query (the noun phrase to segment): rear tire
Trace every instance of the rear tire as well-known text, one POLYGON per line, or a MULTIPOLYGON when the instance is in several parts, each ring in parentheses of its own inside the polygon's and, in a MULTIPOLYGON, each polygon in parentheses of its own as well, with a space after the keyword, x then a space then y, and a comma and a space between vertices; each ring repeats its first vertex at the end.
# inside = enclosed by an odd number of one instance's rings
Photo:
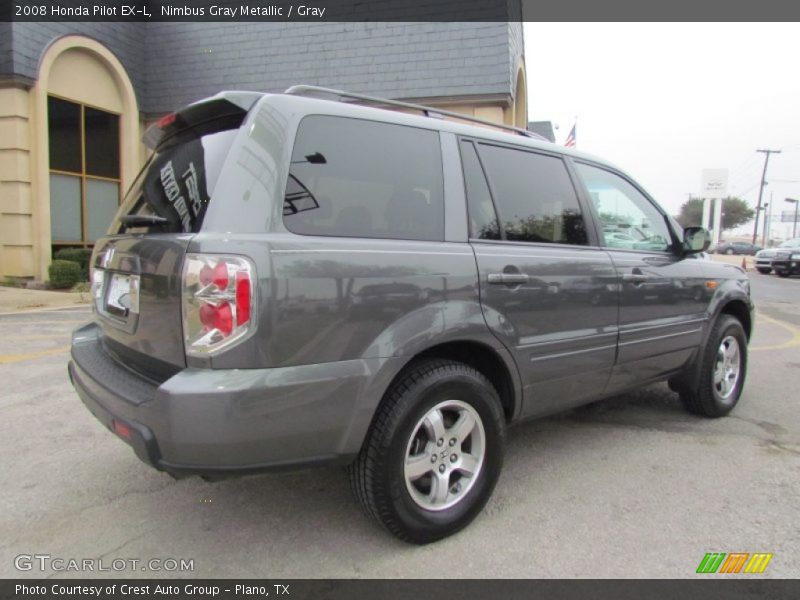
POLYGON ((730 248, 728 248, 725 252, 726 255, 732 255, 734 254, 734 250, 730 248))
POLYGON ((367 513, 400 539, 417 544, 430 543, 451 535, 469 524, 481 511, 491 495, 502 467, 505 436, 505 420, 498 394, 489 381, 475 369, 455 361, 436 359, 415 364, 388 390, 376 414, 361 451, 349 470, 353 492, 367 513))
POLYGON ((679 394, 684 407, 691 413, 712 418, 725 416, 734 408, 740 397, 746 375, 747 359, 747 338, 741 323, 735 318, 726 314, 721 314, 715 323, 710 333, 706 346, 702 350, 699 376, 694 386, 681 382, 676 382, 671 385, 679 394))

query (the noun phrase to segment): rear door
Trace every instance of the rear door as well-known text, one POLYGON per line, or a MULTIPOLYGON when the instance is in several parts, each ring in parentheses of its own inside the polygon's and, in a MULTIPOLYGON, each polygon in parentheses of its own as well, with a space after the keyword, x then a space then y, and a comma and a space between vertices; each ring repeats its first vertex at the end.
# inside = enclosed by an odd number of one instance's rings
POLYGON ((609 392, 657 378, 685 363, 691 353, 701 342, 709 295, 701 261, 693 257, 685 257, 676 247, 678 243, 662 210, 632 182, 621 174, 598 165, 576 162, 575 167, 584 185, 597 220, 601 225, 603 241, 615 264, 619 277, 621 296, 619 320, 619 349, 616 366, 609 387, 609 392), (633 241, 623 247, 616 242, 622 234, 633 241))
POLYGON ((528 416, 564 409, 601 395, 606 387, 616 353, 618 296, 615 270, 608 253, 596 245, 596 233, 586 225, 585 215, 568 168, 561 156, 464 138, 461 149, 469 211, 470 236, 479 269, 481 301, 488 326, 515 356, 524 384, 525 407, 522 414, 528 416))
POLYGON ((155 146, 155 150, 125 198, 109 229, 108 235, 98 240, 93 257, 93 291, 96 320, 103 330, 106 349, 130 367, 156 379, 166 378, 186 365, 181 320, 181 274, 184 255, 192 238, 200 229, 223 165, 246 110, 227 101, 213 100, 169 116, 148 132, 147 136, 155 146))

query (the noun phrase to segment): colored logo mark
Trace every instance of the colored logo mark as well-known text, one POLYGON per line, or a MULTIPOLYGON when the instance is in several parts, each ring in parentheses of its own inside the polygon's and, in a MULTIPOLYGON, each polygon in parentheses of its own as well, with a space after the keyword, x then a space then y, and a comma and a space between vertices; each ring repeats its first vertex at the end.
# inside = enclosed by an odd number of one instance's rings
POLYGON ((708 574, 719 573, 736 574, 741 573, 758 574, 763 573, 774 555, 770 553, 706 553, 696 570, 697 573, 708 574))

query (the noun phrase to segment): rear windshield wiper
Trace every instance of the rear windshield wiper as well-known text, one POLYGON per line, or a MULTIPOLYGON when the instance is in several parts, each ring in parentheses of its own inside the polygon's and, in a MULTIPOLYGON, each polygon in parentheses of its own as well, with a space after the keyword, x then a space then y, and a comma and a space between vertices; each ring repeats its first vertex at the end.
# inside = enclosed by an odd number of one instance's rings
POLYGON ((154 215, 126 215, 119 218, 121 223, 126 226, 160 225, 170 222, 166 218, 154 215))

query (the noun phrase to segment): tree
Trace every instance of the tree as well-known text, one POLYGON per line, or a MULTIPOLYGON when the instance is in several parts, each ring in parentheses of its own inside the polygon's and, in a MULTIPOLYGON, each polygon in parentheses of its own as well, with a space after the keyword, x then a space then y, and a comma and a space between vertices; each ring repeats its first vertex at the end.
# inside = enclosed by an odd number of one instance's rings
MULTIPOLYGON (((728 197, 723 199, 722 210, 722 230, 732 229, 745 224, 752 220, 755 214, 754 209, 750 208, 744 200, 736 197, 728 197)), ((684 227, 693 226, 700 226, 702 223, 703 201, 699 198, 690 198, 681 206, 680 213, 676 218, 679 223, 684 227)))

